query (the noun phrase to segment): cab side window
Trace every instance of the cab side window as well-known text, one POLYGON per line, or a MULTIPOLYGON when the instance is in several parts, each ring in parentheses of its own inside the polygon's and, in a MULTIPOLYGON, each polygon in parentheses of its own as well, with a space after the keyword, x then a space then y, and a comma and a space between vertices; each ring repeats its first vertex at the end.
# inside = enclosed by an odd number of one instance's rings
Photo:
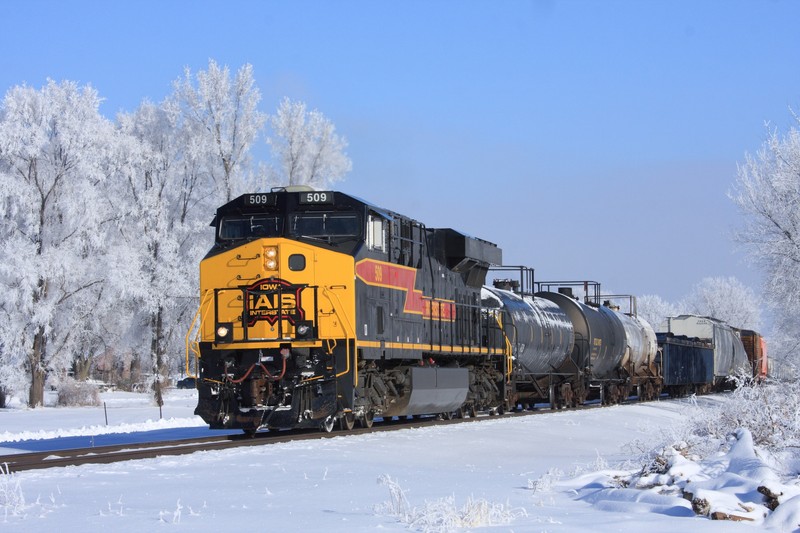
POLYGON ((385 253, 387 252, 388 230, 388 223, 384 218, 374 213, 369 213, 368 220, 366 238, 367 245, 369 249, 385 253))

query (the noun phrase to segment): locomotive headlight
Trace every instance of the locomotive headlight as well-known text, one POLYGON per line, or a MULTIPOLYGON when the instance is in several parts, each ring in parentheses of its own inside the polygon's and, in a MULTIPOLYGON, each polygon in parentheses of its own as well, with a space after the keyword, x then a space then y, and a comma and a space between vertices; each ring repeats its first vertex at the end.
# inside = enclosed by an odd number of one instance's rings
POLYGON ((313 337, 314 331, 313 324, 309 321, 302 321, 297 323, 295 330, 296 337, 304 339, 313 337))
POLYGON ((277 247, 266 247, 264 250, 264 265, 265 269, 270 270, 277 270, 278 264, 278 251, 277 247))
POLYGON ((216 341, 218 343, 228 343, 232 342, 233 338, 233 327, 232 323, 218 323, 215 333, 216 341))

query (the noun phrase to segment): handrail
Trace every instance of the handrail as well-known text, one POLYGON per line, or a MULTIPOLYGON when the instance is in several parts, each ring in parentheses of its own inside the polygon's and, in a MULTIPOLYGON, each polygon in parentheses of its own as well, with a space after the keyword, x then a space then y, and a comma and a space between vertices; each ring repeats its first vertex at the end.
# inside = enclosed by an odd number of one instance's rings
MULTIPOLYGON (((248 294, 257 294, 263 292, 268 292, 280 295, 285 293, 284 287, 280 287, 273 291, 265 291, 253 290, 249 287, 241 286, 235 287, 225 287, 213 289, 214 295, 214 307, 215 316, 219 311, 220 300, 217 296, 223 293, 236 292, 240 293, 237 299, 242 302, 242 315, 247 309, 247 302, 248 294)), ((242 338, 238 340, 232 338, 229 342, 232 344, 238 344, 252 342, 261 342, 265 341, 276 342, 284 340, 284 321, 283 317, 276 322, 278 325, 278 332, 276 336, 259 338, 249 336, 252 326, 248 325, 249 313, 244 321, 236 316, 235 320, 241 320, 242 334, 242 338)), ((300 287, 300 290, 312 289, 313 295, 313 307, 314 313, 313 322, 318 324, 318 301, 317 286, 309 285, 300 285, 293 288, 300 287)))
POLYGON ((202 335, 201 326, 197 326, 196 336, 194 341, 190 340, 192 333, 196 326, 199 317, 205 304, 207 306, 206 315, 208 312, 208 298, 209 290, 207 289, 202 296, 197 310, 193 317, 185 338, 185 370, 188 377, 198 378, 196 373, 191 373, 189 364, 190 352, 194 353, 195 357, 195 372, 197 368, 197 363, 200 355, 199 346, 200 339, 202 335))
MULTIPOLYGON (((344 333, 346 338, 349 339, 355 336, 355 329, 353 325, 349 322, 347 315, 340 315, 336 309, 336 306, 334 306, 333 310, 337 317, 345 319, 345 320, 341 322, 347 322, 347 327, 349 328, 349 332, 345 330, 344 333)), ((336 298, 337 302, 340 307, 344 307, 341 301, 336 293, 329 290, 328 286, 323 286, 323 294, 330 300, 333 305, 333 302, 330 297, 331 294, 336 298)))
MULTIPOLYGON (((343 372, 336 374, 337 378, 350 372, 350 360, 351 356, 350 351, 350 342, 351 338, 355 338, 355 328, 350 323, 346 313, 340 315, 331 297, 332 294, 341 309, 344 307, 336 293, 329 290, 327 286, 323 286, 323 295, 328 298, 333 306, 332 311, 339 319, 340 323, 344 326, 346 321, 346 327, 342 327, 346 343, 346 367, 343 372)), ((357 386, 358 382, 358 374, 355 363, 354 366, 354 386, 357 386)))
POLYGON ((509 380, 513 371, 513 349, 511 341, 506 333, 500 320, 500 313, 493 313, 498 326, 503 335, 505 339, 506 348, 505 352, 507 369, 506 374, 506 378, 509 380))

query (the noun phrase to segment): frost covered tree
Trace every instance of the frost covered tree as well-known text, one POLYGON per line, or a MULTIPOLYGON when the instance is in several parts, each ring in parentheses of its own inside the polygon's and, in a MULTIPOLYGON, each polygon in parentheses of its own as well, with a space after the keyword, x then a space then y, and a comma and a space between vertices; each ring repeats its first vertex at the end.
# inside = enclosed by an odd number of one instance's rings
POLYGON ((344 151, 348 145, 346 139, 337 134, 333 123, 317 110, 307 111, 305 104, 284 98, 275 115, 269 119, 274 134, 267 139, 274 163, 270 170, 270 181, 284 185, 309 185, 318 188, 327 188, 333 183, 343 178, 352 168, 351 161, 344 151))
MULTIPOLYGON (((8 396, 13 389, 11 384, 23 381, 21 369, 15 367, 11 365, 5 353, 5 348, 0 341, 0 408, 5 408, 8 396)), ((7 316, 4 305, 0 303, 0 315, 4 320, 7 316)))
POLYGON ((152 372, 152 383, 157 403, 161 404, 162 376, 168 374, 170 353, 174 356, 182 353, 180 347, 187 326, 185 318, 196 295, 196 264, 210 243, 201 238, 208 223, 200 223, 200 210, 196 209, 212 184, 204 182, 204 176, 208 176, 198 161, 176 107, 167 102, 160 106, 145 102, 135 112, 118 116, 119 131, 116 160, 121 162, 107 196, 114 212, 118 214, 112 249, 114 253, 114 276, 108 281, 127 304, 127 324, 120 324, 121 329, 127 330, 120 344, 135 355, 134 362, 144 358, 152 372))
POLYGON ((7 368, 0 376, 6 386, 18 388, 24 380, 29 380, 29 405, 35 407, 43 404, 45 381, 49 374, 67 369, 92 334, 90 326, 103 285, 104 222, 109 218, 100 194, 107 174, 109 147, 114 138, 113 125, 98 113, 100 98, 93 88, 72 83, 49 81, 40 91, 26 86, 13 87, 5 94, 0 111, 0 246, 3 259, 0 263, 0 283, 4 296, 0 325, 1 367, 7 368))
MULTIPOLYGON (((156 377, 176 368, 191 315, 198 303, 196 266, 210 244, 208 222, 216 207, 244 190, 251 174, 249 152, 268 117, 256 109, 260 99, 250 64, 241 67, 232 79, 230 71, 210 59, 208 70, 193 74, 188 70, 174 84, 174 93, 158 105, 146 102, 133 113, 119 115, 116 127, 98 113, 100 98, 92 88, 51 81, 39 91, 23 86, 10 89, 0 106, 0 283, 5 295, 0 307, 0 405, 6 392, 27 390, 31 406, 42 404, 45 379, 54 383, 71 368, 85 376, 99 361, 105 373, 113 373, 115 357, 129 365, 140 361, 156 377)), ((346 143, 319 112, 306 113, 304 104, 289 121, 292 104, 288 100, 276 124, 276 139, 286 138, 295 150, 294 183, 322 184, 340 178, 351 166, 343 151, 346 143), (293 124, 297 134, 288 135, 293 124)))
POLYGON ((795 124, 783 135, 775 130, 770 131, 766 140, 755 155, 746 154, 744 163, 739 165, 737 181, 731 197, 744 215, 744 227, 737 233, 737 239, 745 245, 751 257, 761 266, 765 276, 764 289, 764 299, 773 310, 778 330, 788 338, 800 339, 800 322, 796 319, 800 312, 800 117, 794 115, 795 124))
POLYGON ((241 67, 232 81, 228 66, 221 67, 211 59, 207 71, 200 71, 193 77, 190 70, 186 67, 183 78, 174 83, 174 97, 183 114, 193 127, 194 145, 208 155, 208 169, 216 184, 222 202, 230 201, 235 195, 243 191, 243 180, 248 175, 249 151, 266 121, 267 116, 256 109, 261 97, 260 92, 255 85, 252 66, 248 64, 241 67))
POLYGON ((678 306, 668 302, 657 295, 647 294, 649 295, 643 295, 637 298, 637 306, 638 316, 644 319, 657 331, 666 318, 680 314, 678 306))
POLYGON ((692 291, 681 304, 689 313, 713 317, 721 320, 736 328, 747 329, 758 329, 761 319, 761 314, 759 301, 753 290, 743 284, 736 277, 710 277, 704 279, 693 287, 692 291))

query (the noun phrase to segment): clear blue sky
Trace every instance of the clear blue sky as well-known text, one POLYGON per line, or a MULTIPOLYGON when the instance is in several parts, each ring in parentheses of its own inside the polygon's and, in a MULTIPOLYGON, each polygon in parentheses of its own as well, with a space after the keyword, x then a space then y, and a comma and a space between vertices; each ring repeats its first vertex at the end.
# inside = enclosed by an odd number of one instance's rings
POLYGON ((340 189, 411 216, 431 226, 449 226, 500 244, 508 263, 534 265, 539 279, 591 278, 618 292, 655 293, 673 301, 704 277, 733 275, 757 289, 758 273, 747 265, 730 237, 739 215, 727 196, 745 152, 756 152, 765 136, 765 121, 783 129, 791 123, 790 107, 800 111, 800 2, 759 0, 678 1, 223 1, 5 1, 0 3, 0 90, 23 83, 40 88, 48 78, 92 84, 105 99, 102 110, 111 119, 118 110, 132 111, 144 98, 160 102, 187 65, 193 71, 207 68, 209 57, 233 69, 250 62, 263 96, 262 111, 273 112, 284 95, 321 110, 347 139, 354 169, 340 189))

